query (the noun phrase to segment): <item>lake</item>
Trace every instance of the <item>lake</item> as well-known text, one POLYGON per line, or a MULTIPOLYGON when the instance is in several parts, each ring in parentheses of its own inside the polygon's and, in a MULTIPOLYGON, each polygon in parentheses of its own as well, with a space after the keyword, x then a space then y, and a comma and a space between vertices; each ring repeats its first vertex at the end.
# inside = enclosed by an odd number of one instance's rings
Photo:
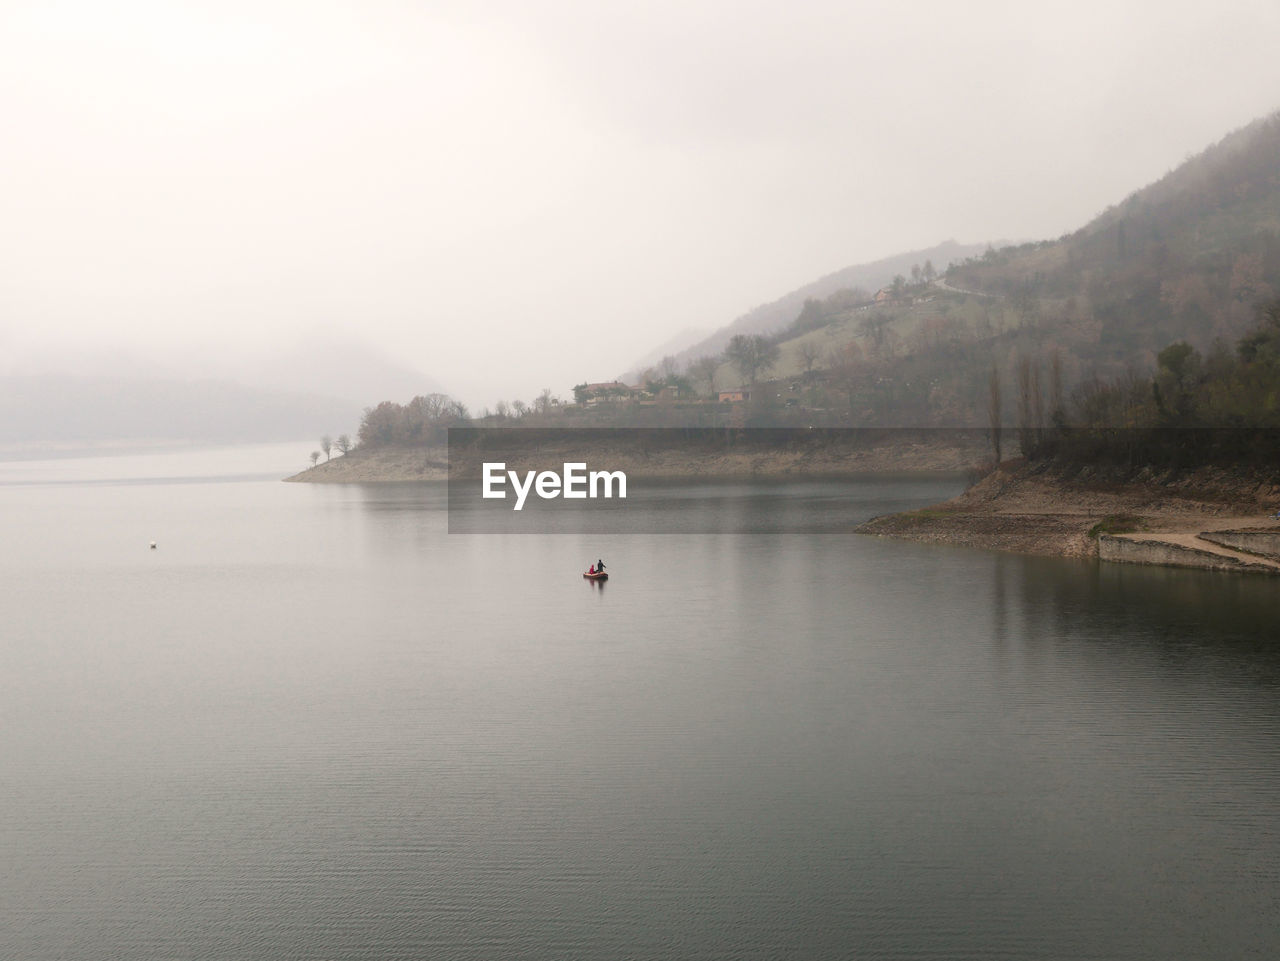
POLYGON ((847 533, 850 520, 938 501, 959 490, 954 477, 667 486, 644 510, 672 512, 663 528, 703 533, 449 534, 444 485, 283 485, 313 445, 295 445, 0 463, 0 957, 26 959, 709 959, 1274 958, 1280 946, 1280 588, 1265 578, 1056 560, 890 542, 847 533), (713 520, 729 510, 761 518, 758 533, 716 533, 713 520), (601 587, 579 576, 599 556, 613 577, 601 587), (769 528, 773 516, 803 517, 802 530, 769 528))

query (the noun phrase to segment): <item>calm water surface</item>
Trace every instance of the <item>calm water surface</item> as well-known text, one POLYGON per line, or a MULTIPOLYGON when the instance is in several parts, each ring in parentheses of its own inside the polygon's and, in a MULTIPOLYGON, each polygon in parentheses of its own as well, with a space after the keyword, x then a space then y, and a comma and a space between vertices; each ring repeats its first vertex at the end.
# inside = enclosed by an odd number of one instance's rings
MULTIPOLYGON (((443 488, 428 485, 336 486, 279 484, 310 447, 297 446, 0 465, 0 957, 28 959, 284 959, 1275 958, 1280 947, 1280 585, 1266 579, 1055 561, 889 542, 838 532, 612 535, 447 535, 443 488), (578 576, 599 555, 614 576, 601 590, 578 576)), ((679 487, 662 504, 698 530, 724 509, 828 516, 835 532, 854 517, 932 502, 954 491, 954 480, 679 487)))

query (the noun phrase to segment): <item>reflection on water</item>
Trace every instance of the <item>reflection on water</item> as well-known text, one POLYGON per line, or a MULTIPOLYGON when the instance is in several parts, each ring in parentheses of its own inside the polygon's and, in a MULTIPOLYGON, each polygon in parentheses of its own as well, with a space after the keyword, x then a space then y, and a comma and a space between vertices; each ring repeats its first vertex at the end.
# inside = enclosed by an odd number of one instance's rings
POLYGON ((1011 605, 1024 619, 1019 636, 1056 637, 1085 636, 1114 650, 1151 649, 1164 658, 1196 655, 1216 660, 1221 657, 1243 656, 1253 675, 1275 677, 1280 669, 1280 646, 1274 642, 1273 629, 1280 620, 1280 593, 1269 578, 1133 565, 1104 564, 994 555, 995 581, 992 592, 998 609, 994 626, 997 636, 1007 633, 1011 605))
MULTIPOLYGON (((1009 556, 821 532, 894 507, 892 484, 832 484, 669 486, 651 507, 677 532, 448 535, 444 485, 325 486, 223 481, 205 484, 18 484, 0 488, 0 608, 7 614, 0 644, 0 841, 6 850, 0 956, 27 958, 715 958, 1268 957, 1276 951, 1275 905, 1280 889, 1277 591, 1269 579, 1009 556), (697 533, 725 514, 734 530, 756 513, 763 533, 697 533), (609 582, 584 581, 580 572, 598 556, 608 560, 609 582)), ((915 481, 902 499, 942 499, 953 483, 915 481)))
MULTIPOLYGON (((755 480, 712 480, 693 483, 636 476, 630 479, 627 499, 568 500, 528 498, 519 512, 512 508, 513 500, 482 500, 478 484, 470 481, 449 483, 447 497, 450 533, 617 534, 667 533, 710 534, 850 531, 873 516, 926 506, 959 492, 964 487, 960 474, 918 474, 868 475, 856 478, 802 480, 770 478, 755 480)), ((370 493, 371 498, 381 503, 387 495, 370 493)))

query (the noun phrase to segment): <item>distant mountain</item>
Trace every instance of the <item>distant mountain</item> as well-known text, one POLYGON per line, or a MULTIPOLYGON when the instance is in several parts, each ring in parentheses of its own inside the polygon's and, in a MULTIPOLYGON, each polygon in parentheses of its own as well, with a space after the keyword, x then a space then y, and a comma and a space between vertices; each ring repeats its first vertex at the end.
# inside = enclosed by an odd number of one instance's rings
POLYGON ((383 400, 394 399, 405 402, 418 395, 443 392, 443 388, 433 378, 354 341, 313 338, 267 356, 240 360, 226 370, 224 377, 258 390, 276 390, 308 394, 318 394, 351 402, 361 409, 374 406, 383 400))
MULTIPOLYGON (((874 262, 847 267, 825 276, 791 292, 770 303, 757 307, 706 337, 679 351, 656 349, 657 358, 673 353, 677 361, 683 364, 703 355, 720 353, 734 335, 774 333, 786 327, 796 319, 808 299, 823 299, 841 290, 862 288, 871 293, 891 283, 896 274, 908 275, 913 265, 923 266, 929 260, 940 274, 950 263, 981 254, 989 245, 960 244, 950 239, 932 248, 894 255, 874 262)), ((632 376, 653 360, 627 373, 632 376)))
POLYGON ((164 364, 124 351, 65 351, 28 358, 24 368, 0 374, 0 409, 8 415, 0 421, 0 447, 93 445, 159 441, 224 443, 287 440, 357 432, 363 410, 391 396, 404 401, 441 390, 431 378, 356 342, 315 337, 269 354, 207 354, 194 361, 164 364))
POLYGON ((228 443, 318 438, 323 434, 356 433, 362 409, 354 402, 321 395, 255 389, 224 381, 184 381, 153 378, 42 374, 0 377, 0 408, 8 415, 0 421, 0 446, 33 447, 75 444, 98 445, 136 441, 166 441, 228 443))

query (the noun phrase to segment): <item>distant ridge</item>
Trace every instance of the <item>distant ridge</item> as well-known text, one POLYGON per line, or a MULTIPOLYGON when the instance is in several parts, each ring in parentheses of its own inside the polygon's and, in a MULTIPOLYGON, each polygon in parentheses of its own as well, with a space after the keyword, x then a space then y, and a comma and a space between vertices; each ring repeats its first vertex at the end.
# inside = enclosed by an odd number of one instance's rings
POLYGON ((315 335, 269 354, 227 351, 202 358, 197 374, 128 354, 75 353, 36 358, 29 368, 0 373, 0 409, 11 414, 0 421, 0 448, 34 450, 48 447, 167 443, 243 443, 355 434, 364 408, 374 406, 387 395, 404 399, 441 391, 436 380, 353 340, 315 335))
POLYGON ((356 432, 361 407, 349 401, 310 393, 262 390, 218 380, 182 381, 154 378, 45 374, 0 377, 0 408, 11 414, 0 422, 0 447, 35 449, 45 445, 78 444, 96 446, 124 442, 161 442, 228 443, 280 441, 356 432))
POLYGON ((445 391, 444 387, 435 379, 391 358, 383 352, 349 339, 310 337, 267 356, 239 360, 227 367, 222 377, 253 389, 324 395, 352 403, 358 410, 388 398, 407 401, 414 396, 445 391))
MULTIPOLYGON (((941 274, 949 264, 982 254, 990 244, 962 244, 949 239, 931 248, 902 253, 869 263, 847 267, 822 277, 767 304, 757 307, 689 347, 673 354, 678 363, 684 364, 702 355, 720 353, 734 335, 770 333, 785 327, 797 318, 807 299, 824 299, 839 290, 860 287, 872 292, 891 283, 895 275, 908 273, 913 265, 923 266, 927 259, 941 274)), ((631 382, 649 362, 645 362, 624 373, 619 379, 631 382)))

